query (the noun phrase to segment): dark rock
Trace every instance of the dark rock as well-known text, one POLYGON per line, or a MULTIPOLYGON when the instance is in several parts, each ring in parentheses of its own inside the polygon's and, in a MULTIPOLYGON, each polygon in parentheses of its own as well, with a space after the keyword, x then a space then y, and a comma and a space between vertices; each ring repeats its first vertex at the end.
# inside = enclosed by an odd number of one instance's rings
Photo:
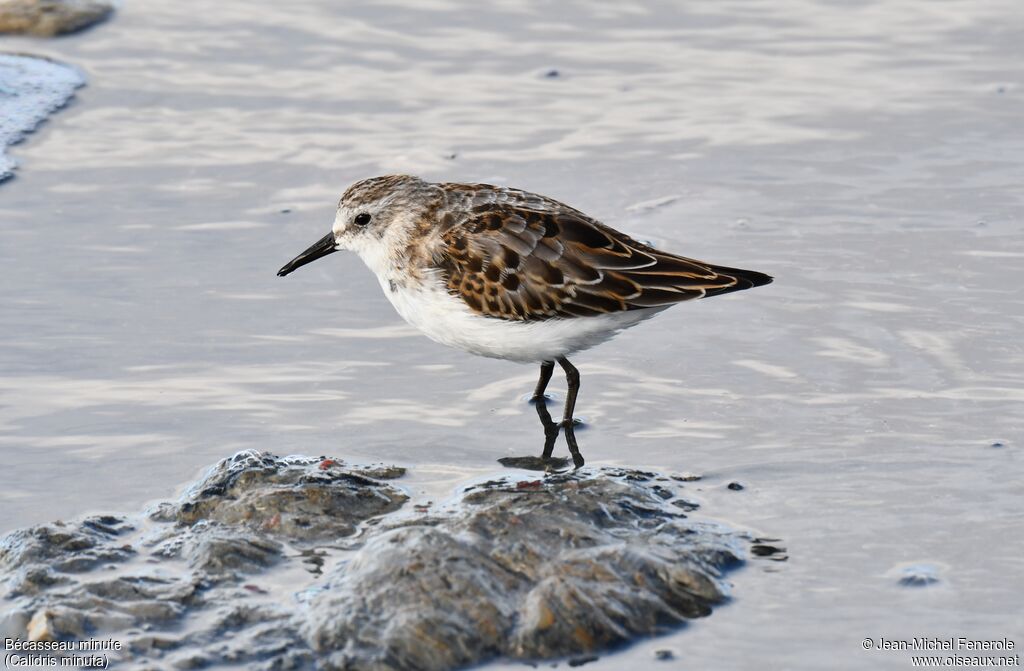
POLYGON ((901 586, 910 587, 924 587, 935 584, 940 582, 939 571, 937 567, 930 564, 916 564, 905 566, 900 572, 900 576, 898 582, 901 586))
POLYGON ((734 491, 741 491, 745 489, 745 488, 741 483, 737 482, 730 482, 727 486, 728 489, 734 491))
POLYGON ((503 657, 529 662, 561 658, 576 666, 636 638, 669 632, 691 618, 705 616, 724 598, 723 571, 737 562, 749 538, 708 522, 690 522, 666 498, 665 477, 627 469, 585 469, 533 478, 501 477, 467 487, 451 501, 402 512, 407 495, 391 484, 368 476, 395 477, 404 471, 388 466, 355 467, 336 460, 245 452, 218 463, 178 501, 133 518, 107 516, 16 531, 0 540, 1 631, 34 640, 91 638, 99 632, 123 642, 127 649, 111 654, 111 662, 147 668, 197 668, 222 665, 261 669, 323 668, 379 671, 414 668, 426 671, 464 667, 503 657))
POLYGON ((938 582, 938 578, 928 575, 915 574, 902 577, 898 583, 903 586, 916 587, 920 587, 930 585, 938 582))
POLYGON ((697 510, 700 506, 698 503, 684 499, 677 499, 670 502, 676 507, 681 509, 686 512, 691 512, 697 510))
POLYGON ((46 37, 75 32, 107 18, 114 11, 114 4, 108 0, 1 0, 0 5, 0 33, 28 34, 40 37, 46 37))
POLYGON ((663 499, 670 499, 674 497, 674 493, 670 490, 658 485, 654 485, 651 489, 656 495, 663 499))
POLYGON ((33 566, 36 570, 31 575, 50 574, 51 571, 70 573, 85 571, 103 564, 123 561, 133 554, 130 550, 110 545, 110 540, 104 532, 95 530, 88 519, 76 526, 65 526, 59 523, 38 526, 13 532, 4 537, 0 543, 0 568, 8 569, 15 566, 33 566))
POLYGON ((378 529, 351 561, 328 575, 329 587, 314 598, 302 631, 331 669, 449 669, 500 657, 526 660, 578 656, 612 648, 637 637, 667 632, 689 618, 705 616, 724 598, 718 570, 735 560, 737 552, 728 533, 688 525, 644 482, 651 475, 619 469, 553 475, 525 489, 509 478, 469 489, 444 518, 423 525, 408 523, 378 529))
POLYGON ((362 467, 356 466, 350 467, 351 472, 361 475, 368 478, 381 479, 396 479, 404 476, 406 472, 405 468, 392 465, 384 465, 378 464, 362 467))
POLYGON ((254 573, 271 566, 281 559, 282 545, 275 541, 217 525, 209 525, 208 529, 200 533, 190 534, 182 552, 191 568, 208 576, 233 575, 237 573, 254 573))
POLYGON ((243 452, 219 463, 198 483, 192 486, 175 510, 161 510, 161 517, 188 524, 204 521, 216 521, 298 541, 322 540, 351 535, 360 521, 396 510, 408 499, 407 495, 392 486, 374 481, 374 477, 394 478, 405 472, 397 467, 344 468, 336 464, 321 469, 324 459, 306 457, 277 458, 266 453, 243 452))
POLYGON ((786 561, 788 558, 785 548, 775 546, 762 543, 755 543, 751 545, 751 552, 755 557, 777 561, 786 561))

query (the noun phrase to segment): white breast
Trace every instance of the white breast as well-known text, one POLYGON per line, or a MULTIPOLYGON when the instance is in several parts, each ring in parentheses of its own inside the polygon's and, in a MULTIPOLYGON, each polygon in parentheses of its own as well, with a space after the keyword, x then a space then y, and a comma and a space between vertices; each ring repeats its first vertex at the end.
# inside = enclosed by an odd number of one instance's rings
POLYGON ((439 280, 431 279, 417 287, 401 285, 380 277, 380 283, 386 295, 399 314, 409 323, 437 342, 479 355, 522 362, 537 362, 550 360, 592 347, 612 337, 618 332, 652 316, 664 308, 637 310, 591 317, 552 319, 536 322, 516 322, 482 316, 474 312, 460 299, 448 293, 439 280))

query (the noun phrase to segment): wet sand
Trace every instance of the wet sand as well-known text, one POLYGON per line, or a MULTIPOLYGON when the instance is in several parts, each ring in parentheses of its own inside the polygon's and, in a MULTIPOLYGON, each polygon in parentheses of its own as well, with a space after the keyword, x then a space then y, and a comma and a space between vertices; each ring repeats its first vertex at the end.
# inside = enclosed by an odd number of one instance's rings
POLYGON ((325 1, 292 6, 155 1, 127 4, 97 29, 54 41, 3 37, 3 50, 44 54, 81 67, 90 81, 71 105, 10 153, 22 162, 15 179, 0 186, 0 456, 0 530, 96 511, 136 510, 146 500, 168 497, 203 466, 243 448, 332 455, 415 467, 403 486, 443 498, 460 482, 500 470, 496 459, 539 452, 543 437, 527 395, 537 374, 534 368, 475 358, 431 343, 402 325, 359 260, 336 255, 283 280, 273 275, 280 265, 328 230, 337 196, 348 183, 369 175, 402 170, 433 179, 498 182, 546 193, 673 252, 774 274, 775 285, 680 306, 573 360, 582 373, 580 445, 590 464, 702 473, 694 497, 731 526, 786 540, 790 561, 730 573, 733 602, 686 629, 591 663, 591 669, 654 665, 654 650, 673 648, 678 660, 656 668, 908 668, 906 653, 861 650, 864 637, 960 636, 1024 638, 1015 584, 1024 576, 1019 514, 1024 376, 1021 209, 1021 15, 1010 2, 886 3, 854 8, 819 2, 606 5, 568 3, 483 10, 441 1, 422 9, 356 2, 342 11, 325 1), (900 585, 908 565, 938 577, 926 587, 900 585))

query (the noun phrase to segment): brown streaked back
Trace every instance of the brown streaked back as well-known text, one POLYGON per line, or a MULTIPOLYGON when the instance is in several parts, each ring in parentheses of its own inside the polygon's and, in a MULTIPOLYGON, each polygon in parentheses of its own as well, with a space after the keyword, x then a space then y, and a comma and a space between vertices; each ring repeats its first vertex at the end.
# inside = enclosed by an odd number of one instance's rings
POLYGON ((570 207, 536 194, 486 185, 441 184, 449 195, 449 205, 443 215, 446 225, 434 257, 449 292, 465 301, 470 308, 483 315, 514 321, 539 321, 553 318, 586 317, 621 311, 667 307, 678 302, 737 291, 770 283, 773 278, 759 272, 719 266, 659 251, 607 226, 570 207), (459 211, 468 213, 460 219, 451 216, 459 211))

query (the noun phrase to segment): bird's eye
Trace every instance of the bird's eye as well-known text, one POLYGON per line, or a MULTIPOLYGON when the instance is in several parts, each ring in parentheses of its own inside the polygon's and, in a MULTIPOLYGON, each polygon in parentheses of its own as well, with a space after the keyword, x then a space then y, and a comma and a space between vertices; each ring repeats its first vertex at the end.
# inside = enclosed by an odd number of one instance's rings
POLYGON ((367 213, 359 213, 354 219, 354 223, 359 226, 365 226, 370 223, 371 219, 371 215, 367 213))

